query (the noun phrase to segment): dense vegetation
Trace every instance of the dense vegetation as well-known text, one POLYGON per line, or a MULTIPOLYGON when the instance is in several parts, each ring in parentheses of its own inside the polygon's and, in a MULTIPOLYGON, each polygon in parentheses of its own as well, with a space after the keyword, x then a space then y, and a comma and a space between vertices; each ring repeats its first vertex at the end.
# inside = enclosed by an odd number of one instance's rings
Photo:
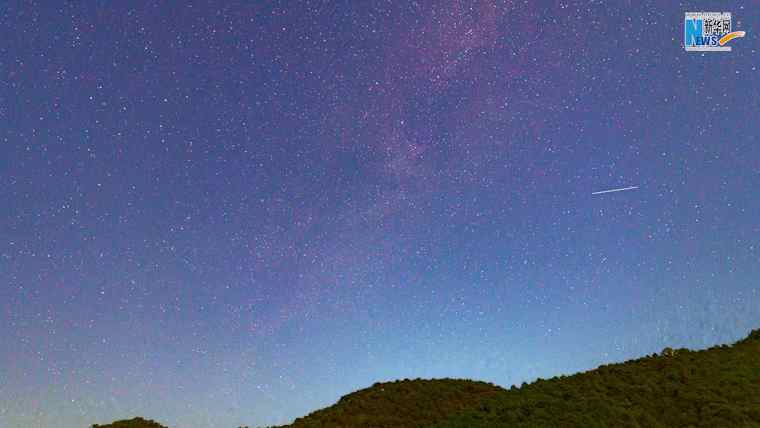
POLYGON ((495 394, 492 386, 468 381, 410 381, 376 385, 345 397, 336 404, 300 419, 288 426, 293 428, 324 427, 368 428, 399 427, 455 428, 516 427, 760 427, 760 330, 755 330, 745 339, 732 346, 717 346, 704 351, 674 350, 666 348, 662 353, 623 363, 603 366, 589 372, 543 380, 509 390, 498 389, 495 394))
POLYGON ((724 345, 697 352, 682 349, 673 351, 667 348, 660 356, 654 355, 625 363, 604 366, 592 371, 572 376, 538 381, 517 390, 506 391, 494 399, 483 402, 478 408, 457 414, 430 428, 487 427, 718 427, 760 427, 760 330, 755 330, 749 337, 730 347, 724 345))
POLYGON ((104 425, 100 425, 96 424, 92 425, 92 428, 168 428, 152 420, 148 420, 138 417, 134 418, 129 420, 124 420, 116 421, 110 424, 104 425))
POLYGON ((503 389, 491 384, 480 382, 448 379, 434 380, 424 380, 418 379, 375 384, 371 387, 350 394, 341 398, 337 404, 328 408, 314 412, 306 417, 297 419, 290 427, 296 428, 309 427, 418 427, 427 426, 443 420, 456 413, 476 407, 479 403, 503 393, 503 389))
MULTIPOLYGON (((755 330, 745 339, 731 346, 722 345, 701 351, 665 349, 662 353, 622 363, 603 366, 591 371, 570 376, 561 376, 506 390, 490 384, 465 380, 407 380, 376 384, 343 397, 333 406, 317 411, 282 428, 407 428, 566 427, 636 427, 647 428, 670 427, 688 428, 707 427, 760 427, 760 330, 755 330)), ((130 421, 120 421, 99 428, 163 428, 159 424, 137 418, 130 421)))

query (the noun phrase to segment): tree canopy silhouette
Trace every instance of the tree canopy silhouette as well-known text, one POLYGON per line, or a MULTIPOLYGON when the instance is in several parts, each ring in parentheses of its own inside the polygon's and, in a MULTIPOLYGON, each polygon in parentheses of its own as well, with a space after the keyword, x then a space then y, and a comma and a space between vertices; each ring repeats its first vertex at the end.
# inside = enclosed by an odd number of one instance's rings
MULTIPOLYGON (((417 379, 380 383, 344 396, 335 405, 316 411, 280 428, 398 428, 589 427, 663 428, 668 427, 760 427, 760 330, 754 330, 744 339, 731 346, 721 345, 700 351, 666 348, 660 353, 617 364, 604 365, 594 370, 573 375, 542 379, 507 390, 491 384, 477 381, 448 379, 430 380, 417 379)), ((91 427, 96 428, 167 428, 153 421, 136 418, 91 427)))

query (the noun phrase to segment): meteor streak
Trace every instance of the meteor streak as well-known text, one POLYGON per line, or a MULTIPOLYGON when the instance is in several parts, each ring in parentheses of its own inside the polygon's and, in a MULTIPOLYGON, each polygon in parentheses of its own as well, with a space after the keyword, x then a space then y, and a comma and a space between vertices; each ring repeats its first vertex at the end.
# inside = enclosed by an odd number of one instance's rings
POLYGON ((613 189, 601 191, 593 192, 592 195, 595 195, 608 193, 617 192, 629 190, 638 189, 639 186, 632 186, 628 187, 613 189))

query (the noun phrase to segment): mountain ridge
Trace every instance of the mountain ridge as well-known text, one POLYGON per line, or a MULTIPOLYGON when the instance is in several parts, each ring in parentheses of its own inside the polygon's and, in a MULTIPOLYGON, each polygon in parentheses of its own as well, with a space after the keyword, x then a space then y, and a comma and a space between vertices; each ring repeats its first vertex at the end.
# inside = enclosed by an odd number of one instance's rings
MULTIPOLYGON (((296 419, 290 424, 269 428, 403 428, 568 427, 603 427, 610 426, 635 428, 760 427, 760 328, 731 345, 717 345, 701 350, 664 348, 662 352, 618 363, 606 364, 585 372, 544 379, 506 389, 489 383, 463 379, 408 379, 377 383, 341 397, 335 404, 296 419)), ((160 425, 118 425, 119 421, 98 428, 165 428, 160 425)))

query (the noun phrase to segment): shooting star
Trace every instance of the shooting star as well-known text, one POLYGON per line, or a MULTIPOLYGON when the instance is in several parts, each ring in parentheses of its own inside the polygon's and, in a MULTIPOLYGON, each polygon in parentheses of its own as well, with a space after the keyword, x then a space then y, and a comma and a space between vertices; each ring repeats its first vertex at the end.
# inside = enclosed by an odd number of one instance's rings
POLYGON ((601 191, 593 192, 592 195, 595 195, 608 193, 617 192, 629 190, 637 189, 640 187, 638 186, 631 186, 629 187, 628 187, 613 189, 601 191))

